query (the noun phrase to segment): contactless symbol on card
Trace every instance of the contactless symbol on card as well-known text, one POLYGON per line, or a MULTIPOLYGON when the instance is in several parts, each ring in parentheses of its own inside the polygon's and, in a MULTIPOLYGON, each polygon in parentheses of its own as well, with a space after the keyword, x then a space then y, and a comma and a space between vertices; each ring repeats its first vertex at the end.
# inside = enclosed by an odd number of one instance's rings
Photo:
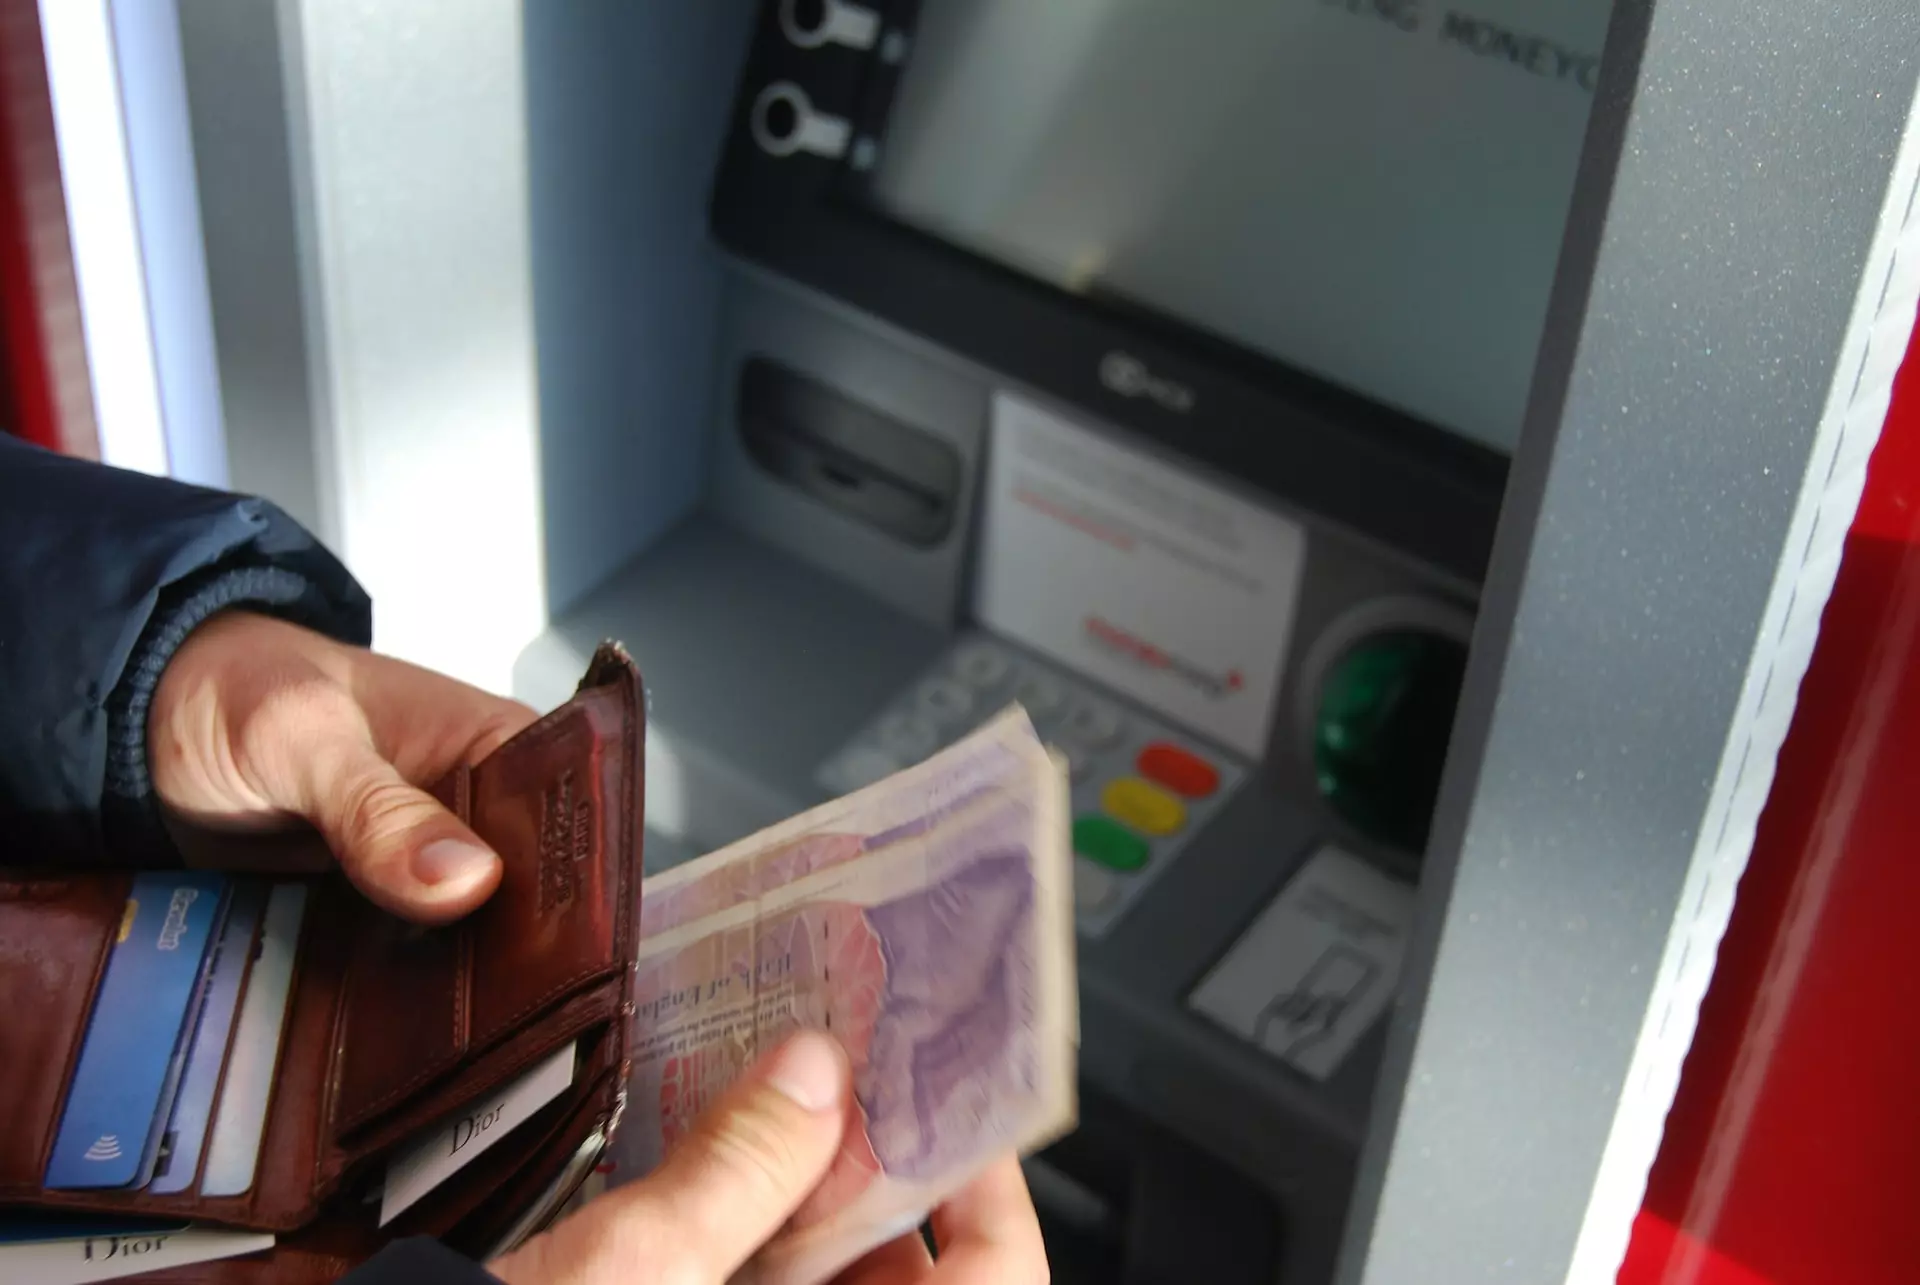
POLYGON ((116 1136, 108 1134, 102 1136, 83 1153, 83 1159, 94 1162, 101 1162, 119 1159, 124 1154, 116 1136))

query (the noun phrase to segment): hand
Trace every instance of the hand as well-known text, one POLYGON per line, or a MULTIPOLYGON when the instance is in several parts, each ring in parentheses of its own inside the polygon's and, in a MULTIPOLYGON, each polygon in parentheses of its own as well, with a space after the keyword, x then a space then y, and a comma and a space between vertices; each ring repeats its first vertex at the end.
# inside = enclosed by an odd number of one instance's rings
POLYGON ((933 1213, 931 1219, 940 1254, 936 1263, 918 1231, 902 1236, 877 1249, 839 1275, 837 1285, 1048 1285, 1050 1272, 1034 1206, 1017 1159, 1010 1156, 992 1166, 933 1213))
POLYGON ((155 789, 189 861, 216 860, 221 836, 257 836, 310 823, 357 886, 372 900, 398 915, 429 924, 457 918, 484 902, 500 881, 501 861, 467 827, 423 790, 459 764, 477 762, 537 717, 529 708, 403 662, 341 644, 279 620, 237 611, 208 620, 191 634, 162 673, 148 717, 149 762, 155 789))
MULTIPOLYGON (((613 1190, 487 1268, 508 1285, 723 1285, 777 1232, 825 1174, 839 1149, 850 1077, 844 1055, 832 1038, 809 1031, 795 1036, 732 1087, 652 1175, 613 1190)), ((842 1272, 838 1285, 1044 1285, 1049 1275, 1037 1220, 1016 1160, 1007 1159, 963 1191, 933 1216, 942 1252, 936 1265, 917 1231, 899 1237, 842 1272)))

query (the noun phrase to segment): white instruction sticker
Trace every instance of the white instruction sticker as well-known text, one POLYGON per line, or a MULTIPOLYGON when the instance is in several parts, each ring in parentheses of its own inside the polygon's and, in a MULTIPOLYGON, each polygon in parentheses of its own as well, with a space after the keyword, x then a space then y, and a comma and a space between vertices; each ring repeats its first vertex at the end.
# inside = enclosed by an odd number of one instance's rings
POLYGON ((1193 991, 1190 1006, 1274 1056, 1319 1081, 1329 1077, 1390 1003, 1398 983, 1414 902, 1414 889, 1339 849, 1327 846, 1310 859, 1193 991))
POLYGON ((378 1224, 382 1226, 494 1144, 571 1086, 575 1070, 576 1045, 572 1041, 510 1084, 485 1095, 439 1125, 388 1164, 378 1224))
POLYGON ((1004 392, 995 398, 975 612, 985 625, 1108 685, 1206 738, 1257 759, 1265 754, 1306 546, 1301 529, 1279 516, 1004 392))

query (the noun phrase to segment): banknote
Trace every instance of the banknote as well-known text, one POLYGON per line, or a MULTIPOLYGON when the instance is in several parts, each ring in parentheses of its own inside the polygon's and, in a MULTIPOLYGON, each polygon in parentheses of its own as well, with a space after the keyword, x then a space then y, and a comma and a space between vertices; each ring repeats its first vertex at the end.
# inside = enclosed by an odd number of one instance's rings
POLYGON ((682 1137, 695 1117, 762 1053, 801 1026, 829 1031, 847 1051, 855 1073, 846 1143, 823 1183, 741 1277, 761 1285, 816 1285, 869 1249, 918 1225, 931 1209, 999 1156, 1040 1146, 1073 1127, 1077 1037, 1065 766, 1039 742, 1024 712, 1014 707, 921 764, 653 879, 644 885, 629 1099, 608 1182, 617 1183, 647 1173, 682 1137))

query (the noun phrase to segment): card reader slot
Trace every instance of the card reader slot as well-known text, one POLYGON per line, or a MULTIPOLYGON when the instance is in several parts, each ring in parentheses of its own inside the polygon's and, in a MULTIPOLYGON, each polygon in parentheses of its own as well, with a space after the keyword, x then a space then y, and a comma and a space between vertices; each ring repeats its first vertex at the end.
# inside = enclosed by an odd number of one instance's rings
POLYGON ((911 545, 935 545, 950 532, 957 508, 962 472, 958 451, 931 434, 902 423, 767 358, 752 357, 743 364, 738 399, 739 432, 747 452, 764 471, 820 503, 911 545))

